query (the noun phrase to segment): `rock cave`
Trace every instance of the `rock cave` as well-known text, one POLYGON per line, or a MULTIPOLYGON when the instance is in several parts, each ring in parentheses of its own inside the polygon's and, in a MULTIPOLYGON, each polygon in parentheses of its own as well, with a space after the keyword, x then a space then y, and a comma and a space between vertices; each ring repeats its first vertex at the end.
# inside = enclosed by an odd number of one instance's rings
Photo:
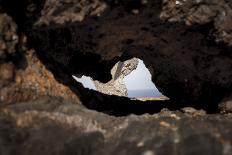
POLYGON ((72 75, 72 76, 75 80, 83 85, 83 87, 97 91, 105 94, 112 95, 127 97, 134 99, 148 100, 152 100, 158 99, 156 100, 169 99, 159 92, 155 85, 151 80, 151 75, 149 71, 144 64, 143 61, 137 58, 133 58, 131 59, 123 62, 119 62, 114 65, 114 66, 111 70, 111 74, 112 78, 109 82, 105 83, 102 83, 98 81, 93 79, 92 77, 84 76, 77 77, 72 75))
POLYGON ((69 155, 73 154, 88 155, 121 155, 136 154, 140 155, 173 154, 187 155, 196 154, 230 155, 232 151, 232 43, 232 2, 226 0, 85 0, 0 0, 0 122, 0 155, 41 155, 69 155), (117 69, 112 73, 115 64, 121 66, 133 58, 141 59, 152 75, 152 80, 161 93, 169 98, 169 100, 152 100, 146 101, 132 100, 124 95, 110 94, 99 92, 85 88, 71 76, 88 76, 96 80, 100 90, 103 84, 109 84, 116 77, 117 69))

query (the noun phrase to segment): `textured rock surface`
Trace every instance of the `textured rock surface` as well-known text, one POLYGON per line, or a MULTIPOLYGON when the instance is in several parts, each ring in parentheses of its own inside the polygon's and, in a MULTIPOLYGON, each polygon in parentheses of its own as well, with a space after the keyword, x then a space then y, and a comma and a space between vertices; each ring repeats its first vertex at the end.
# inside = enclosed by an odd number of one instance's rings
MULTIPOLYGON (((119 60, 123 61, 132 57, 136 57, 142 59, 153 75, 152 80, 163 94, 173 100, 187 103, 197 103, 203 106, 213 105, 221 100, 231 92, 232 78, 232 74, 231 47, 224 44, 218 44, 215 40, 221 40, 219 36, 212 35, 212 31, 216 30, 214 22, 216 19, 210 17, 208 22, 200 22, 203 20, 196 20, 195 24, 185 24, 185 18, 175 22, 165 21, 170 15, 166 12, 170 11, 170 7, 165 7, 162 1, 147 1, 147 3, 142 3, 142 1, 129 1, 121 2, 117 4, 113 3, 108 3, 108 9, 98 17, 86 17, 81 23, 50 25, 43 27, 34 27, 29 36, 32 45, 43 59, 58 63, 72 75, 79 74, 84 74, 102 82, 108 82, 111 78, 110 71, 114 64, 119 60), (37 42, 41 42, 38 46, 37 42), (43 52, 46 51, 46 56, 43 52)), ((220 1, 215 0, 213 4, 217 8, 222 5, 228 7, 228 12, 225 16, 230 18, 230 5, 225 1, 220 1)), ((203 2, 192 6, 202 8, 203 2)), ((184 5, 192 5, 192 1, 186 1, 184 5)), ((200 12, 196 12, 194 16, 199 16, 204 15, 200 12)), ((230 20, 225 20, 224 25, 230 25, 230 20)), ((67 6, 66 10, 71 9, 67 6)))
POLYGON ((1 67, 1 73, 3 79, 0 79, 2 84, 3 82, 4 84, 0 90, 0 103, 4 104, 30 100, 38 98, 37 99, 41 96, 45 95, 62 97, 68 100, 76 101, 77 103, 80 102, 78 97, 67 87, 57 82, 51 72, 46 69, 44 65, 40 62, 36 56, 34 51, 28 51, 26 55, 25 53, 27 66, 25 69, 13 69, 11 63, 4 63, 1 67))
POLYGON ((232 113, 232 99, 230 94, 230 97, 223 99, 219 104, 219 108, 221 113, 232 113))
POLYGON ((220 1, 216 0, 208 1, 210 0, 198 0, 194 1, 188 0, 182 0, 174 1, 168 0, 170 1, 164 1, 163 10, 162 15, 161 13, 161 18, 166 19, 171 22, 184 22, 188 25, 199 24, 204 24, 212 22, 214 27, 215 28, 211 30, 213 35, 215 35, 216 41, 219 41, 224 42, 232 46, 232 2, 230 1, 224 0, 220 1))
POLYGON ((136 69, 138 64, 138 60, 137 58, 133 58, 133 59, 128 60, 124 62, 119 62, 112 68, 111 72, 112 78, 113 79, 106 83, 102 83, 98 81, 94 81, 95 86, 97 90, 97 91, 101 92, 105 94, 121 96, 128 96, 128 94, 126 86, 124 80, 123 80, 125 76, 129 75, 132 71, 136 69))
POLYGON ((89 15, 94 16, 100 16, 101 13, 105 10, 107 6, 106 3, 98 0, 74 0, 64 1, 50 0, 46 0, 44 7, 41 13, 43 15, 36 24, 38 25, 42 25, 59 24, 70 23, 78 21, 82 21, 85 17, 89 15), (70 9, 65 9, 68 7, 70 9))
MULTIPOLYGON (((182 102, 187 104, 196 103, 203 107, 210 107, 215 108, 217 103, 231 94, 232 76, 231 70, 232 66, 231 55, 231 47, 225 44, 216 42, 220 37, 215 31, 220 31, 216 19, 219 18, 224 21, 222 25, 230 25, 231 21, 226 19, 231 16, 229 1, 220 1, 216 0, 212 2, 204 1, 197 2, 187 1, 177 1, 174 3, 167 1, 96 1, 91 2, 85 1, 77 6, 85 9, 84 14, 85 18, 80 22, 64 21, 63 17, 70 19, 74 9, 68 5, 55 5, 50 7, 55 9, 56 16, 52 10, 52 15, 49 19, 44 17, 49 14, 48 7, 49 1, 29 1, 25 0, 16 8, 19 2, 13 0, 9 1, 1 0, 2 7, 8 14, 12 16, 18 27, 18 33, 26 32, 29 43, 36 51, 36 53, 42 62, 53 74, 55 79, 71 88, 79 95, 83 88, 74 86, 71 75, 82 74, 88 75, 99 81, 106 82, 111 79, 110 71, 114 64, 119 61, 124 61, 130 58, 135 57, 142 59, 149 68, 153 76, 153 81, 162 93, 174 101, 182 102), (192 8, 193 17, 193 23, 189 22, 190 15, 185 11, 187 13, 178 12, 184 8, 192 8), (98 7, 102 8, 105 4, 107 9, 97 9, 102 16, 92 16, 88 12, 98 7), (214 14, 219 10, 223 12, 224 7, 226 13, 219 14, 214 18, 214 14), (36 22, 47 20, 47 25, 41 25, 36 22), (53 23, 58 16, 62 22, 53 23), (201 13, 202 8, 206 7, 208 11, 201 13), (95 3, 99 4, 93 7, 95 3), (210 4, 205 7, 204 4, 210 4)), ((15 75, 14 71, 10 71, 15 65, 18 67, 25 63, 25 56, 22 51, 17 51, 16 54, 10 54, 11 59, 8 65, 8 75, 15 75)), ((22 43, 20 34, 20 41, 16 48, 20 48, 22 43)), ((8 76, 6 81, 12 81, 12 77, 8 76)), ((227 26, 223 31, 230 31, 227 26)), ((75 1, 67 1, 69 5, 75 1)), ((228 39, 221 39, 228 43, 228 39)), ((226 38, 230 37, 230 33, 226 33, 228 34, 226 38)), ((13 50, 15 44, 12 44, 13 50)))
POLYGON ((154 154, 177 154, 181 155, 192 154, 206 154, 219 155, 221 154, 230 155, 232 151, 232 128, 231 115, 196 115, 187 113, 173 112, 165 110, 158 114, 150 115, 146 114, 141 116, 131 115, 124 117, 115 117, 92 111, 86 109, 80 105, 69 103, 60 99, 46 97, 35 101, 20 103, 2 108, 0 115, 0 144, 0 153, 6 155, 18 154, 27 155, 31 154, 38 155, 62 154, 63 155, 77 154, 88 155, 111 155, 118 154, 122 155, 135 154, 141 155, 154 154))
POLYGON ((1 13, 0 14, 0 24, 1 22, 0 29, 0 63, 8 58, 9 60, 9 55, 11 55, 15 54, 16 50, 16 44, 18 43, 17 26, 13 21, 11 17, 10 18, 7 14, 1 13))
POLYGON ((218 103, 221 99, 227 96, 221 103, 220 107, 223 112, 231 112, 231 100, 230 95, 232 91, 232 73, 231 32, 231 2, 224 0, 173 1, 129 0, 112 0, 98 1, 82 0, 78 1, 72 0, 53 1, 49 0, 0 0, 0 33, 0 125, 0 154, 8 155, 47 154, 63 155, 78 154, 87 155, 92 154, 96 155, 133 154, 144 155, 167 154, 219 154, 230 155, 232 151, 232 114, 208 114, 203 110, 197 110, 188 106, 196 102, 210 112, 211 108, 215 110, 214 103, 218 103), (73 80, 71 75, 78 74, 90 75, 95 79, 106 82, 112 78, 110 71, 117 62, 127 60, 133 57, 137 57, 143 60, 153 75, 153 80, 159 88, 162 93, 170 97, 172 101, 153 101, 145 102, 133 100, 123 97, 111 96, 85 89, 73 80), (24 46, 26 37, 22 34, 25 33, 30 46, 36 50, 27 50, 24 46), (89 110, 81 105, 79 99, 87 108, 113 115, 112 116, 89 110), (144 114, 139 116, 133 114, 144 114), (182 111, 173 111, 177 109, 182 111))

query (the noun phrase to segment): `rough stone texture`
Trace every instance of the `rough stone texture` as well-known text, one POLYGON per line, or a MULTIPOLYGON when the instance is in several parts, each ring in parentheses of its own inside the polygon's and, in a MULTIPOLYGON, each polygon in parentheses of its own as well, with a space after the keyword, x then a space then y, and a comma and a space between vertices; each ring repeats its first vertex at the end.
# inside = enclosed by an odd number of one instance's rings
POLYGON ((97 91, 101 92, 105 94, 121 96, 128 96, 128 94, 126 86, 124 80, 123 80, 125 76, 129 75, 132 71, 136 69, 138 64, 138 60, 137 58, 133 58, 133 59, 128 60, 124 62, 119 62, 112 68, 111 72, 112 78, 113 79, 106 83, 102 83, 100 82, 95 80, 94 83, 97 90, 97 91))
POLYGON ((1 88, 7 85, 11 82, 13 81, 14 77, 14 65, 11 63, 5 63, 1 65, 0 66, 0 88, 1 88))
MULTIPOLYGON (((79 98, 68 87, 63 85, 56 80, 51 72, 41 63, 33 50, 28 50, 26 47, 26 36, 18 32, 18 26, 10 16, 5 13, 0 13, 0 105, 6 104, 29 100, 38 98, 43 95, 57 96, 80 103, 79 98)), ((3 1, 0 1, 0 5, 3 1)), ((15 20, 16 22, 19 20, 15 20)))
POLYGON ((193 154, 230 155, 232 151, 232 128, 231 115, 194 115, 164 110, 160 113, 151 115, 146 114, 141 116, 131 115, 124 117, 115 117, 92 111, 86 109, 80 105, 69 103, 60 99, 44 97, 34 101, 15 104, 7 107, 1 108, 0 119, 1 126, 0 127, 0 153, 6 155, 11 155, 16 154, 21 155, 42 155, 48 155, 52 154, 59 155, 81 154, 82 155, 112 155, 116 154, 125 155, 131 154, 140 155, 161 154, 159 155, 171 154, 188 155, 193 154))
POLYGON ((25 54, 26 58, 27 67, 24 69, 14 69, 12 63, 6 63, 1 65, 0 69, 1 73, 0 74, 1 76, 0 81, 1 85, 0 94, 0 103, 3 104, 13 103, 23 101, 25 101, 38 98, 43 95, 56 96, 62 97, 68 100, 76 101, 78 103, 80 102, 78 97, 67 87, 57 82, 51 72, 46 69, 44 65, 40 62, 36 56, 34 51, 29 51, 25 54))
POLYGON ((15 0, 1 0, 0 3, 1 12, 7 12, 8 16, 9 14, 17 24, 19 32, 20 32, 26 28, 30 27, 31 25, 32 24, 37 20, 41 13, 41 9, 42 9, 45 2, 45 0, 23 0, 19 1, 15 0))
POLYGON ((184 22, 188 25, 199 24, 213 23, 214 28, 215 29, 211 31, 213 32, 216 38, 216 41, 219 41, 227 43, 227 44, 232 45, 232 2, 227 0, 193 0, 195 1, 189 0, 179 0, 175 1, 171 0, 164 0, 163 11, 160 15, 162 19, 166 19, 171 22, 184 22))
MULTIPOLYGON (((159 154, 219 154, 230 155, 232 151, 232 114, 206 114, 206 111, 188 107, 197 103, 208 110, 222 99, 228 97, 221 101, 220 108, 226 112, 231 112, 231 106, 230 95, 232 91, 232 60, 230 32, 231 3, 225 0, 201 1, 185 1, 117 0, 97 1, 81 0, 84 5, 59 5, 61 1, 41 0, 0 0, 0 11, 5 13, 0 15, 0 47, 1 53, 0 76, 0 154, 8 155, 51 154, 59 155, 86 154, 103 155, 126 154, 150 155, 159 154), (168 101, 153 101, 145 102, 133 100, 123 97, 111 96, 85 89, 73 80, 71 75, 78 74, 90 75, 95 79, 106 82, 112 78, 110 71, 117 62, 127 60, 133 57, 137 57, 143 60, 150 70, 153 76, 153 80, 161 92, 172 99, 168 101), (22 33, 26 34, 30 46, 36 50, 25 50, 21 51, 24 41, 22 33), (79 98, 85 107, 113 115, 112 116, 86 109, 80 103, 79 98), (77 18, 73 18, 74 9, 81 7, 77 14, 77 18), (101 13, 101 16, 91 16, 93 10, 101 13), (19 36, 17 40, 12 39, 14 35, 19 36), (106 4, 108 9, 102 10, 106 4), (49 7, 50 2, 55 5, 49 7), (182 111, 173 111, 180 108, 182 111), (4 105, 8 103, 15 103, 10 105, 4 105), (144 114, 139 116, 133 114, 144 114), (165 107, 169 109, 161 109, 165 107)), ((62 0, 67 4, 72 4, 76 1, 62 0)))
POLYGON ((16 44, 18 43, 17 26, 13 21, 11 17, 4 13, 0 13, 0 24, 1 22, 0 29, 0 62, 0 66, 3 61, 9 60, 10 55, 12 55, 16 53, 16 44))
MULTIPOLYGON (((213 107, 225 97, 230 94, 232 87, 232 74, 231 47, 224 44, 217 43, 212 35, 211 31, 215 30, 213 22, 214 18, 209 18, 210 22, 200 22, 203 20, 198 20, 198 24, 188 25, 184 24, 185 19, 175 22, 165 21, 159 17, 171 8, 162 6, 164 2, 156 1, 147 1, 147 3, 142 3, 142 1, 129 1, 114 3, 108 3, 109 7, 100 17, 87 17, 80 23, 49 25, 45 27, 35 26, 28 34, 32 45, 36 50, 41 59, 45 59, 60 65, 72 75, 79 74, 84 74, 102 82, 108 82, 111 78, 110 71, 114 64, 119 60, 123 61, 132 57, 136 57, 142 59, 151 72, 153 81, 161 92, 172 100, 187 103, 185 104, 197 103, 201 106, 208 106, 209 103, 213 107)), ((226 17, 230 18, 230 4, 224 1, 215 0, 213 4, 218 8, 223 4, 223 6, 228 6, 226 17)), ((202 7, 200 3, 195 5, 196 9, 202 7)), ((196 12, 195 16, 201 16, 202 12, 196 12)), ((186 0, 186 4, 192 5, 192 2, 186 0)), ((230 20, 226 20, 230 25, 230 20)), ((66 10, 70 10, 67 6, 66 10)), ((50 68, 57 68, 55 66, 50 68)))
MULTIPOLYGON (((163 2, 163 1, 128 1, 104 1, 108 8, 98 17, 94 17, 86 15, 82 22, 71 22, 56 24, 48 22, 50 25, 44 26, 34 24, 45 16, 48 12, 41 14, 42 10, 46 1, 23 1, 23 7, 17 7, 18 1, 11 0, 12 4, 16 5, 10 5, 9 1, 3 0, 4 4, 3 7, 15 21, 20 29, 19 32, 26 32, 31 47, 35 48, 37 55, 42 62, 53 74, 58 81, 66 85, 72 89, 75 89, 70 75, 80 74, 84 74, 102 82, 108 82, 111 78, 110 71, 114 64, 119 61, 124 61, 133 57, 137 57, 143 60, 153 75, 153 81, 161 92, 172 100, 189 104, 196 103, 203 107, 209 107, 215 108, 217 103, 230 94, 232 87, 232 74, 231 47, 226 45, 215 42, 215 35, 212 37, 212 31, 216 30, 214 22, 215 18, 209 18, 209 22, 202 22, 194 18, 195 24, 184 24, 185 18, 173 22, 162 20, 170 17, 170 1, 163 2), (36 9, 29 10, 29 5, 33 5, 36 9)), ((230 4, 226 1, 220 1, 215 0, 212 7, 222 8, 218 6, 228 6, 225 18, 230 17, 230 4)), ((69 6, 59 9, 63 6, 57 5, 57 15, 67 16, 68 19, 70 14, 61 14, 65 12, 72 12, 73 8, 69 6)), ((186 9, 188 5, 201 8, 202 3, 193 3, 186 0, 186 9)), ((81 92, 83 88, 77 87, 75 93, 81 92)), ((203 14, 196 11, 194 17, 203 14)), ((221 25, 230 25, 230 20, 225 20, 229 22, 221 25)), ((93 3, 82 3, 87 5, 93 3)), ((173 10, 175 10, 176 5, 175 3, 173 10)), ((22 59, 16 57, 18 61, 22 59)), ((204 3, 211 3, 207 1, 204 3)), ((213 13, 215 11, 208 11, 213 13)))
POLYGON ((230 97, 223 99, 219 104, 219 108, 221 113, 232 113, 232 98, 231 97, 232 95, 230 95, 230 97))

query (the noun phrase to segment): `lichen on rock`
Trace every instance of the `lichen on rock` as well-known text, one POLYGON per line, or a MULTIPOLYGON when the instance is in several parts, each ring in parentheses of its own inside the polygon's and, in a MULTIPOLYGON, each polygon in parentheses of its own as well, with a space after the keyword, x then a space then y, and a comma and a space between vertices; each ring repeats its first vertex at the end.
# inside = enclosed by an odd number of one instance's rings
POLYGON ((0 63, 1 63, 7 60, 9 56, 10 55, 14 55, 16 52, 16 46, 18 42, 17 27, 16 23, 12 20, 12 18, 5 13, 0 13, 0 35, 0 63))

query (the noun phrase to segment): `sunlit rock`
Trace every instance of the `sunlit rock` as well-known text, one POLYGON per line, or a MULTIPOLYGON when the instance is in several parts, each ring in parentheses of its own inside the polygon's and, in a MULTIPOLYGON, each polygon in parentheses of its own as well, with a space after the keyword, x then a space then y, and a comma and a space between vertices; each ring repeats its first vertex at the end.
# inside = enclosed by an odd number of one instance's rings
POLYGON ((124 96, 128 96, 128 93, 124 80, 123 80, 125 76, 129 75, 132 71, 136 69, 139 61, 138 60, 137 58, 134 58, 123 62, 119 62, 112 68, 111 72, 112 78, 113 79, 106 83, 102 83, 96 80, 94 82, 95 85, 97 90, 103 93, 111 95, 124 96))

